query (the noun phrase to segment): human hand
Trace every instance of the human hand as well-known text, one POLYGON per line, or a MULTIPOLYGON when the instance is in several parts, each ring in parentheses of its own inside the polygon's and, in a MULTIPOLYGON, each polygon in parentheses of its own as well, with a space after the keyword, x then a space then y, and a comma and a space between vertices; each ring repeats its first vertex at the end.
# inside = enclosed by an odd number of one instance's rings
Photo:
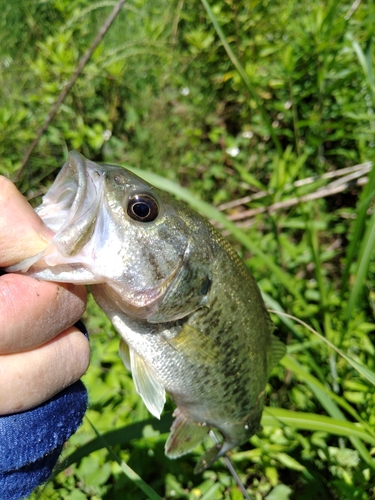
MULTIPOLYGON (((73 325, 83 314, 86 303, 86 289, 82 286, 39 281, 29 277, 15 274, 4 274, 0 280, 0 415, 24 411, 41 404, 80 378, 87 369, 89 362, 89 343, 83 334, 73 325)), ((11 182, 0 175, 0 267, 7 267, 34 255, 46 247, 53 234, 45 225, 11 182)))

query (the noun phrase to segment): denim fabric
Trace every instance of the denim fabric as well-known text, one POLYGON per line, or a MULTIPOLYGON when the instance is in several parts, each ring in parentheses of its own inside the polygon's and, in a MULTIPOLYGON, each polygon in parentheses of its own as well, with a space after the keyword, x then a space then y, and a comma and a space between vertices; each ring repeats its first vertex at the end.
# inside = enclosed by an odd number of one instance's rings
MULTIPOLYGON (((81 423, 87 407, 88 398, 86 389, 81 381, 78 381, 41 405, 28 411, 4 416, 0 416, 0 500, 17 500, 27 497, 36 487, 44 482, 49 478, 61 452, 64 443, 77 429, 81 423)), ((88 337, 87 332, 81 320, 75 325, 88 337)))
POLYGON ((34 488, 48 479, 56 463, 64 443, 77 429, 81 422, 87 407, 87 392, 82 382, 78 381, 43 404, 29 411, 0 417, 0 500, 17 500, 28 496, 34 488))

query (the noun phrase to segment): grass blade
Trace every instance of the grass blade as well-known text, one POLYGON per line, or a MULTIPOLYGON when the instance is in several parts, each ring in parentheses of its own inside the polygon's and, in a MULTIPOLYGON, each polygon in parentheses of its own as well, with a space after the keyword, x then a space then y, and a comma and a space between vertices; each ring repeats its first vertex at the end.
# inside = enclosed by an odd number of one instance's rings
POLYGON ((261 426, 280 426, 280 422, 284 425, 297 429, 311 431, 318 431, 327 432, 335 435, 349 438, 354 437, 364 441, 374 446, 375 444, 375 438, 368 434, 367 430, 363 429, 360 425, 326 416, 309 413, 300 412, 296 412, 279 408, 270 407, 266 407, 261 421, 261 426))
MULTIPOLYGON (((287 354, 280 362, 283 366, 299 376, 300 380, 308 385, 320 403, 330 415, 332 417, 339 420, 348 421, 336 403, 337 403, 356 419, 359 424, 371 435, 375 438, 374 432, 368 424, 363 421, 356 411, 343 399, 327 388, 301 366, 295 359, 288 355, 287 354)), ((349 436, 351 442, 363 459, 371 468, 375 470, 375 462, 359 437, 349 436)))
POLYGON ((138 474, 115 454, 103 435, 101 435, 87 416, 86 417, 90 425, 96 434, 98 439, 102 444, 102 448, 106 448, 111 456, 120 466, 125 475, 140 489, 147 495, 150 500, 163 500, 138 474))
POLYGON ((358 301, 367 275, 370 263, 375 247, 375 212, 373 212, 361 244, 359 250, 358 257, 357 270, 354 285, 350 294, 346 314, 347 319, 349 319, 358 301))
MULTIPOLYGON (((358 253, 358 257, 356 273, 354 285, 350 293, 348 305, 346 312, 346 319, 349 319, 360 296, 367 273, 375 241, 375 214, 373 214, 366 230, 367 209, 372 200, 375 188, 375 169, 373 165, 368 184, 362 194, 352 239, 347 252, 347 261, 343 276, 343 281, 342 294, 346 291, 348 287, 350 271, 355 254, 358 253), (363 233, 365 235, 362 240, 363 233)), ((372 110, 371 114, 373 117, 375 106, 375 93, 374 76, 372 56, 372 38, 370 37, 367 42, 365 52, 362 49, 359 43, 355 40, 352 41, 353 48, 365 76, 368 92, 372 102, 372 110)), ((373 119, 369 119, 370 126, 374 132, 375 127, 375 123, 373 119)))
MULTIPOLYGON (((107 445, 112 446, 117 444, 122 445, 129 443, 132 439, 139 439, 143 437, 143 430, 145 426, 152 426, 152 428, 162 434, 168 432, 172 424, 172 413, 167 413, 162 416, 160 420, 153 418, 148 419, 144 421, 134 423, 118 429, 105 433, 103 436, 107 445)), ((73 464, 78 462, 83 458, 87 456, 91 453, 99 449, 103 448, 103 440, 98 437, 83 445, 65 458, 62 461, 64 468, 67 468, 73 464)))
POLYGON ((353 231, 350 243, 346 253, 346 264, 342 278, 342 289, 341 296, 348 290, 349 279, 351 267, 356 255, 358 255, 358 248, 363 238, 366 229, 367 213, 368 208, 373 199, 375 192, 375 167, 373 164, 369 177, 369 181, 364 188, 359 200, 357 211, 357 216, 354 223, 353 231))
POLYGON ((353 48, 357 56, 359 62, 361 66, 366 79, 367 84, 373 107, 375 107, 375 97, 374 78, 372 58, 372 37, 369 38, 366 44, 366 48, 365 53, 362 49, 359 43, 355 39, 352 43, 353 48))
POLYGON ((150 500, 163 500, 144 480, 132 469, 124 462, 120 460, 119 464, 125 475, 143 491, 147 495, 150 500))
MULTIPOLYGON (((295 338, 302 342, 303 342, 304 338, 303 334, 296 328, 294 321, 287 317, 282 314, 278 316, 281 322, 294 334, 295 338)), ((284 313, 284 311, 278 302, 271 297, 268 293, 262 291, 262 296, 265 303, 268 306, 269 310, 273 310, 277 312, 273 313, 275 314, 278 312, 284 313)))
MULTIPOLYGON (((291 356, 288 353, 280 362, 281 365, 295 374, 301 382, 305 382, 315 394, 318 391, 325 394, 332 403, 337 403, 370 433, 375 437, 375 432, 360 416, 348 402, 343 398, 339 396, 321 383, 321 382, 312 375, 291 356)), ((332 411, 332 407, 331 405, 330 415, 336 418, 340 418, 338 413, 334 414, 335 410, 332 411)), ((326 405, 323 406, 327 409, 326 405)), ((342 413, 340 414, 345 418, 342 413)))
POLYGON ((318 337, 342 357, 357 371, 363 376, 370 382, 375 386, 375 373, 370 370, 364 365, 360 362, 355 360, 346 354, 340 349, 333 344, 327 339, 321 335, 315 330, 303 321, 293 316, 286 313, 282 313, 279 311, 273 310, 268 311, 279 315, 283 315, 301 324, 318 337))

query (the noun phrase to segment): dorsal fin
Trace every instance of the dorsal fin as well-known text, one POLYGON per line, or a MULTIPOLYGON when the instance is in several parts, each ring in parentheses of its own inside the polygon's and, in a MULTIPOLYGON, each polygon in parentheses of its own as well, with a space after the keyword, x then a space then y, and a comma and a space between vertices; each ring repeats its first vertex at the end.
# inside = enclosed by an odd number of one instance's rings
POLYGON ((269 371, 271 371, 278 363, 284 356, 286 353, 286 347, 284 343, 279 340, 276 336, 272 334, 271 337, 271 351, 270 362, 269 371))

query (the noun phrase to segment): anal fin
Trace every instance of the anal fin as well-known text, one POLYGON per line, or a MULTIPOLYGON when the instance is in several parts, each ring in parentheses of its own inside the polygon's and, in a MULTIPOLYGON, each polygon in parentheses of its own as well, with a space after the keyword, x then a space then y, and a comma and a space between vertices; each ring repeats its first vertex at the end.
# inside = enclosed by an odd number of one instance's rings
POLYGON ((210 429, 210 427, 199 423, 194 422, 184 415, 182 411, 177 408, 173 415, 176 417, 172 425, 170 434, 165 446, 165 453, 170 458, 176 458, 189 452, 197 446, 206 436, 210 429))

